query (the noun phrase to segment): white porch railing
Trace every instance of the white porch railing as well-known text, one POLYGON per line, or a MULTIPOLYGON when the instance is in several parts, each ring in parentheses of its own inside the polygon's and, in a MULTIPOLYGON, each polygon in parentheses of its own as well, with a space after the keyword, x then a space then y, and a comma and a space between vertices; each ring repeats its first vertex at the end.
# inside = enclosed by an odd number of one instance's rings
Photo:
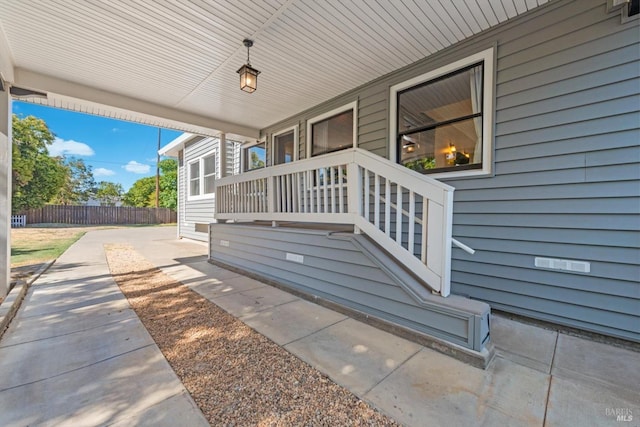
POLYGON ((216 181, 216 220, 258 220, 353 224, 357 232, 364 232, 416 275, 434 292, 447 297, 450 292, 450 273, 453 188, 433 179, 410 170, 365 150, 354 148, 330 154, 223 178, 216 181))

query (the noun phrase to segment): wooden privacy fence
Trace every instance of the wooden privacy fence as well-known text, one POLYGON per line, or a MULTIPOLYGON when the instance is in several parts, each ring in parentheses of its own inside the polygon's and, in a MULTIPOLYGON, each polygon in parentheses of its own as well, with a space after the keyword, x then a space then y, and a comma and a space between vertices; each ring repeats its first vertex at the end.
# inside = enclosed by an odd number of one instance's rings
POLYGON ((47 205, 39 209, 33 209, 21 213, 26 216, 26 220, 28 224, 44 223, 52 223, 86 225, 127 224, 158 224, 173 223, 177 222, 177 216, 176 212, 168 208, 127 207, 91 206, 47 205))

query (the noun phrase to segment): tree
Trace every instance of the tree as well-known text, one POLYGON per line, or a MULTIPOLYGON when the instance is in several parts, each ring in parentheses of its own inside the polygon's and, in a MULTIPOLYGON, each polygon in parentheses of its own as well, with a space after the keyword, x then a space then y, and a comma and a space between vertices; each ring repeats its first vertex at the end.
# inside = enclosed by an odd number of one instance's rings
POLYGON ((67 171, 60 158, 53 158, 48 155, 47 146, 51 144, 55 137, 43 120, 32 116, 20 118, 14 114, 12 118, 12 137, 13 141, 12 152, 12 212, 16 213, 29 209, 41 207, 45 204, 57 193, 64 182, 67 171))
MULTIPOLYGON (((160 206, 176 210, 177 206, 177 163, 175 159, 164 159, 159 163, 160 173, 160 187, 159 202, 160 206)), ((155 177, 145 177, 136 181, 124 196, 123 203, 128 206, 143 207, 155 207, 155 177)))
POLYGON ((177 161, 174 159, 167 158, 169 159, 164 159, 159 163, 160 173, 160 190, 159 201, 160 207, 169 208, 173 210, 177 210, 177 161))
POLYGON ((100 202, 102 206, 115 206, 122 198, 124 191, 122 185, 118 183, 104 181, 98 183, 96 194, 96 197, 100 202))
POLYGON ((64 159, 64 165, 68 171, 66 179, 62 187, 52 200, 52 203, 67 205, 80 204, 85 202, 95 195, 97 188, 91 166, 85 164, 84 160, 73 157, 64 159))
POLYGON ((140 207, 147 207, 155 205, 155 199, 154 195, 155 191, 155 177, 146 177, 137 180, 123 197, 123 204, 127 206, 140 207))
POLYGON ((259 156, 255 151, 251 151, 250 155, 251 157, 251 164, 250 169, 252 169, 261 168, 265 166, 265 161, 261 160, 259 156))

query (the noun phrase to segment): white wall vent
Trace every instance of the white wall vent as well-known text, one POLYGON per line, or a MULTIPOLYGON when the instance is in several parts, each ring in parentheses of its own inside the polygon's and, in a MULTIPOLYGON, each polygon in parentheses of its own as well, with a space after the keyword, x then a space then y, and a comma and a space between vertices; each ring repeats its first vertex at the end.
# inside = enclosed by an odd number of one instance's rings
POLYGON ((304 256, 302 255, 290 253, 286 253, 286 260, 298 263, 304 263, 304 256))
POLYGON ((535 259, 535 266, 539 268, 543 268, 564 271, 584 273, 590 273, 590 262, 571 260, 557 259, 537 257, 535 259))
POLYGON ((220 240, 219 245, 223 247, 228 247, 230 246, 230 242, 227 240, 220 240))

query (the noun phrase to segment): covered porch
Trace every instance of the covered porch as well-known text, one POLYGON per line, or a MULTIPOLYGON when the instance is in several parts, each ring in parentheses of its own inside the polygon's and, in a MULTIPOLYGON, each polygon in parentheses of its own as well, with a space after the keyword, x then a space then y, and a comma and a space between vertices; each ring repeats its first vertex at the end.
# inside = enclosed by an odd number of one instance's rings
POLYGON ((545 4, 547 0, 466 2, 456 6, 438 1, 425 2, 419 9, 412 1, 384 4, 309 4, 295 0, 243 2, 233 6, 215 1, 205 6, 181 1, 153 5, 142 2, 118 2, 86 4, 69 11, 64 4, 9 1, 0 9, 0 188, 0 205, 4 207, 0 216, 0 248, 4 262, 0 263, 0 293, 7 293, 8 283, 11 171, 11 100, 15 99, 206 135, 227 134, 239 140, 255 140, 263 128, 396 69, 437 52, 478 33, 545 4), (245 62, 244 38, 251 38, 255 44, 251 51, 253 63, 261 72, 259 90, 250 95, 238 89, 236 69, 245 62))

